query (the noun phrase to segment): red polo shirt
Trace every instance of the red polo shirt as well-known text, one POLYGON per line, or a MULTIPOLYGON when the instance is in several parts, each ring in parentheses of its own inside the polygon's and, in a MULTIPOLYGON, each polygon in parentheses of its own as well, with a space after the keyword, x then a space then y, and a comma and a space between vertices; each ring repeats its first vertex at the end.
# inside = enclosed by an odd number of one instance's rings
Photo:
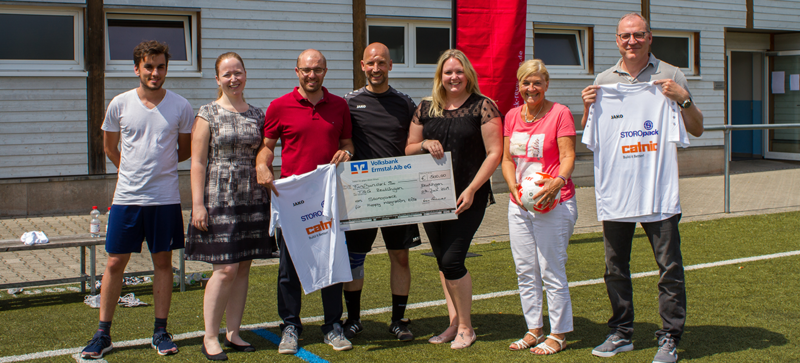
POLYGON ((282 144, 281 159, 281 178, 305 173, 316 169, 317 165, 330 163, 333 156, 339 148, 339 139, 351 139, 351 117, 348 105, 343 98, 329 93, 326 88, 322 86, 323 98, 315 106, 298 92, 298 86, 293 91, 272 101, 266 111, 264 137, 271 139, 280 139, 282 144))

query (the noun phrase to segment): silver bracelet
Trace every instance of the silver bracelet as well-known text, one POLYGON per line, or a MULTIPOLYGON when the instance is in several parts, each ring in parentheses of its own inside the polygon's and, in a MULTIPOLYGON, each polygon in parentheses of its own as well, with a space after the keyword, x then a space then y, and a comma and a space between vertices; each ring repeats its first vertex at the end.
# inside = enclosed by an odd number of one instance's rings
POLYGON ((424 148, 424 143, 428 140, 426 139, 425 139, 421 142, 420 151, 424 153, 426 150, 424 148))

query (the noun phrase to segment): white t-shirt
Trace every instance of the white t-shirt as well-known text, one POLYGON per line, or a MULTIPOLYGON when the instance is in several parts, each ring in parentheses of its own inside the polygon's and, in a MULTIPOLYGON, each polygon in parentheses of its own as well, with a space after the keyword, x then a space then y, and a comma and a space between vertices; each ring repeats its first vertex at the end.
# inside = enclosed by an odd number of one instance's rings
POLYGON ((178 94, 167 90, 166 95, 156 108, 149 109, 142 103, 135 88, 113 98, 108 107, 102 129, 111 132, 120 132, 120 149, 121 157, 115 194, 113 204, 120 205, 167 205, 180 203, 177 168, 178 162, 177 144, 179 134, 191 134, 194 117, 194 112, 189 102, 178 94))
POLYGON ((339 226, 340 222, 337 193, 338 183, 335 166, 331 164, 319 165, 316 170, 300 175, 294 175, 273 182, 280 195, 276 196, 272 193, 270 235, 274 235, 276 227, 280 227, 296 271, 306 294, 331 285, 352 280, 344 231, 339 226))
POLYGON ((688 135, 677 103, 666 98, 661 92, 661 87, 650 83, 603 85, 598 89, 596 101, 590 109, 582 140, 594 154, 594 173, 598 221, 651 222, 663 220, 681 212, 680 203, 676 144, 685 147, 689 144, 688 135))

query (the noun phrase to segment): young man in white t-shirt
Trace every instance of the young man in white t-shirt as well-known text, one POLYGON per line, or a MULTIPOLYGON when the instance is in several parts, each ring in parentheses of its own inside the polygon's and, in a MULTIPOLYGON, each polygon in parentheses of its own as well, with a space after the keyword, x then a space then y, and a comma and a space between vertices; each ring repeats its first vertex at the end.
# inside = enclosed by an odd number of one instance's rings
POLYGON ((105 153, 118 169, 118 178, 106 236, 106 247, 109 257, 102 281, 98 330, 80 355, 85 359, 98 359, 111 350, 110 326, 120 293, 125 269, 132 252, 140 253, 143 240, 147 240, 154 267, 153 291, 155 316, 154 333, 151 345, 161 355, 176 354, 178 350, 166 328, 173 286, 172 261, 172 250, 184 247, 184 236, 178 184, 177 163, 190 157, 191 130, 195 113, 186 99, 163 88, 169 56, 168 45, 154 41, 143 41, 134 50, 134 70, 140 81, 139 87, 116 96, 110 103, 103 124, 105 153))
MULTIPOLYGON (((686 313, 686 295, 678 225, 681 216, 678 198, 674 198, 676 204, 671 210, 676 214, 659 212, 627 218, 603 219, 606 270, 604 276, 613 313, 608 323, 610 331, 604 343, 593 349, 592 354, 602 357, 609 357, 618 353, 632 350, 633 322, 634 315, 632 297, 633 292, 630 276, 630 257, 632 240, 637 221, 641 224, 651 243, 660 272, 659 286, 659 311, 662 318, 662 329, 656 332, 659 348, 654 358, 653 363, 669 363, 677 361, 677 347, 684 329, 686 313)), ((616 65, 598 75, 594 84, 581 91, 585 109, 582 124, 585 128, 591 105, 597 100, 597 90, 600 85, 621 83, 634 84, 654 81, 660 87, 664 97, 680 105, 680 113, 689 134, 699 137, 703 132, 703 114, 692 102, 685 76, 678 68, 660 61, 650 54, 652 39, 648 22, 639 13, 628 13, 621 18, 616 29, 616 42, 622 57, 616 65)), ((676 143, 663 144, 657 147, 675 148, 676 143)), ((673 159, 671 167, 677 172, 677 162, 673 159)), ((665 181, 662 174, 656 183, 665 181)), ((628 193, 638 193, 635 189, 628 193)), ((674 195, 677 197, 677 185, 674 195)))

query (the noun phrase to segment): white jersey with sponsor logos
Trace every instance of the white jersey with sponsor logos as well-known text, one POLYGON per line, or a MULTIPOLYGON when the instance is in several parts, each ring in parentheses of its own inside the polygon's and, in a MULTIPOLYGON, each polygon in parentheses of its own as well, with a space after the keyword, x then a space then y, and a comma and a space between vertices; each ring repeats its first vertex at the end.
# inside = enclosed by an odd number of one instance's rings
POLYGON ((677 145, 688 147, 689 141, 678 105, 661 94, 661 87, 650 83, 603 85, 598 89, 596 101, 590 109, 582 140, 594 154, 594 172, 598 221, 649 222, 663 220, 681 212, 679 193, 677 156, 677 145))
POLYGON ((296 271, 306 294, 337 283, 352 281, 351 273, 344 232, 339 228, 339 217, 337 195, 338 184, 335 165, 319 165, 316 170, 304 174, 287 177, 273 182, 281 196, 272 195, 270 235, 274 235, 275 228, 280 227, 296 271))

